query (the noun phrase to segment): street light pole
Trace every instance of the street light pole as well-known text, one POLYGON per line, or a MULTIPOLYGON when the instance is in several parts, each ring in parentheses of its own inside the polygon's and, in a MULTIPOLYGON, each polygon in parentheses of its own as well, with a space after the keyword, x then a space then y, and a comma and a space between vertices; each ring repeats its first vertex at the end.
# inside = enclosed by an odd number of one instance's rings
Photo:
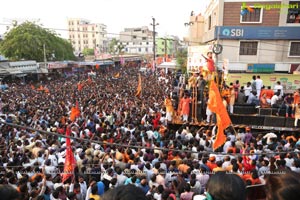
POLYGON ((155 35, 156 35, 155 31, 155 27, 160 24, 156 23, 155 24, 155 19, 153 16, 152 19, 153 23, 151 24, 153 27, 153 59, 154 71, 156 74, 156 44, 155 35))

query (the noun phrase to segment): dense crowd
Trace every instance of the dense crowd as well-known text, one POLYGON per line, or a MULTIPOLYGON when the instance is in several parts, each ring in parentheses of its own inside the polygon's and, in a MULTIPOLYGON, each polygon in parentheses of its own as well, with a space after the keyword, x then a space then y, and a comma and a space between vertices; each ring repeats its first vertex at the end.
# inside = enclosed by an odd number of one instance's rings
MULTIPOLYGON (((299 133, 280 132, 267 134, 254 132, 248 127, 239 127, 236 134, 232 127, 227 128, 225 132, 227 139, 224 145, 214 152, 212 148, 217 128, 213 126, 195 126, 185 123, 177 129, 171 128, 170 123, 177 115, 186 114, 176 107, 182 107, 179 97, 176 103, 167 103, 172 97, 180 94, 179 89, 174 88, 175 83, 181 81, 171 74, 163 74, 160 78, 148 72, 142 74, 142 89, 140 96, 136 96, 139 72, 137 68, 122 68, 117 71, 108 69, 105 73, 99 73, 94 77, 90 77, 86 74, 27 83, 17 82, 7 84, 9 88, 1 93, 0 185, 0 196, 4 190, 10 192, 8 185, 16 190, 9 199, 93 200, 108 199, 123 199, 112 194, 117 190, 125 196, 134 194, 137 199, 173 200, 180 199, 187 200, 207 198, 214 199, 243 199, 246 195, 246 186, 253 186, 267 183, 269 190, 273 191, 269 174, 276 173, 275 178, 281 174, 293 173, 294 181, 290 181, 290 185, 299 185, 300 161, 300 140, 299 133), (61 173, 64 169, 66 150, 66 140, 64 136, 68 126, 71 126, 72 148, 76 161, 76 167, 73 176, 62 183, 61 173), (70 121, 71 109, 77 105, 81 113, 74 121, 70 121), (224 181, 219 188, 213 186, 224 181), (219 195, 228 192, 228 197, 219 195), (243 189, 238 189, 235 183, 243 189), (231 185, 235 190, 230 191, 231 185), (172 106, 176 108, 165 108, 172 106)), ((282 188, 287 186, 282 183, 282 188)), ((183 93, 188 96, 188 92, 183 93)))

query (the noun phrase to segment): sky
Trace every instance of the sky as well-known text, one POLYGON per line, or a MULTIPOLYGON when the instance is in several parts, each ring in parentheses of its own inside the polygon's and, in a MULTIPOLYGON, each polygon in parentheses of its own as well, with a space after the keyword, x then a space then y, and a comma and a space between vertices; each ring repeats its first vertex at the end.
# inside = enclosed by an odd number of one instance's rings
MULTIPOLYGON (((203 13, 209 0, 153 0, 149 1, 143 0, 61 0, 5 0, 0 3, 1 10, 0 15, 0 34, 3 34, 6 30, 5 24, 9 24, 13 20, 22 21, 26 20, 31 21, 38 21, 46 28, 63 29, 67 29, 67 18, 83 18, 89 20, 93 23, 102 23, 107 25, 107 32, 119 34, 125 28, 132 28, 144 26, 148 26, 151 31, 152 16, 156 19, 156 23, 160 23, 156 27, 156 31, 160 37, 168 35, 175 35, 182 38, 188 35, 188 27, 184 27, 184 23, 189 22, 189 17, 192 10, 196 14, 203 13)), ((62 37, 67 38, 67 31, 57 31, 62 37)), ((115 35, 108 34, 107 37, 115 37, 115 35)))

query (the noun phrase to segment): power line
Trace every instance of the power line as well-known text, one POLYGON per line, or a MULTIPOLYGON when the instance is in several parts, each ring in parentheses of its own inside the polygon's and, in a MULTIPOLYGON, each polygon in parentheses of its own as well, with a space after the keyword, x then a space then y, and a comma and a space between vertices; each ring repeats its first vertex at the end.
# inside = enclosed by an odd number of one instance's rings
MULTIPOLYGON (((96 31, 80 30, 73 30, 71 31, 67 29, 53 28, 49 28, 45 27, 45 29, 61 31, 75 32, 90 33, 103 33, 101 32, 96 31)), ((105 33, 109 35, 124 36, 131 36, 129 37, 135 36, 138 38, 144 38, 144 36, 140 36, 131 34, 117 33, 111 33, 107 32, 105 33)), ((268 51, 277 52, 279 51, 275 49, 261 48, 252 48, 247 47, 247 49, 252 49, 268 51)), ((276 46, 289 47, 290 47, 289 45, 285 45, 275 44, 264 42, 260 40, 259 39, 259 43, 267 44, 276 46)), ((188 43, 203 45, 203 43, 196 41, 186 41, 186 43, 190 44, 188 43)), ((226 45, 222 44, 222 46, 227 47, 231 47, 240 48, 240 46, 234 45, 226 45)), ((280 51, 283 52, 287 52, 294 53, 298 53, 297 51, 283 50, 280 51)), ((146 36, 146 38, 150 38, 154 41, 155 41, 155 36, 153 33, 153 36, 146 36)), ((0 26, 8 26, 12 24, 6 24, 0 23, 0 26)), ((241 41, 239 40, 233 40, 236 41, 241 41)), ((249 40, 250 42, 253 40, 249 40)), ((179 42, 183 42, 185 41, 181 41, 179 42)), ((154 17, 153 19, 155 20, 154 17)), ((153 26, 152 23, 151 25, 153 26)), ((155 45, 154 43, 152 44, 155 45)), ((155 27, 154 28, 155 30, 155 27)))

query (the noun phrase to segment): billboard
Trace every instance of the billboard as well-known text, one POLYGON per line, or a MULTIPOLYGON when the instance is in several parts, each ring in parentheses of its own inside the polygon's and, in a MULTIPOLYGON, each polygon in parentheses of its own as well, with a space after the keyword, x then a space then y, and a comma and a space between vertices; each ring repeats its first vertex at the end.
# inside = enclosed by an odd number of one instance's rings
MULTIPOLYGON (((274 27, 254 26, 220 26, 219 37, 219 39, 254 39, 273 40, 277 40, 282 39, 287 40, 296 40, 300 39, 300 27, 274 27)), ((215 38, 217 38, 218 34, 218 26, 215 30, 215 38)))
POLYGON ((188 73, 193 72, 199 72, 199 71, 201 68, 206 66, 206 61, 202 54, 205 56, 207 55, 207 52, 212 51, 213 45, 204 45, 200 46, 189 46, 188 49, 187 69, 187 71, 188 73))

